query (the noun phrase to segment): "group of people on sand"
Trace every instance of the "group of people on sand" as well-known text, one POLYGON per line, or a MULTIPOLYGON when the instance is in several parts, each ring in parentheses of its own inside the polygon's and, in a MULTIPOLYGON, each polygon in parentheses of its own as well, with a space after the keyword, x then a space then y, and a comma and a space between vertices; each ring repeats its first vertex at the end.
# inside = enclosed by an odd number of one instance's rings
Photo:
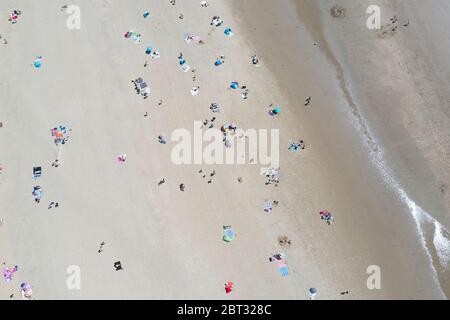
MULTIPOLYGON (((227 148, 231 147, 231 141, 230 136, 236 134, 237 126, 235 123, 222 125, 221 130, 223 134, 223 142, 227 148)), ((135 87, 137 93, 142 95, 146 100, 149 96, 149 87, 142 77, 131 80, 135 87)), ((55 138, 55 144, 65 144, 68 138, 67 133, 68 131, 64 126, 52 128, 52 134, 55 138)), ((284 262, 285 258, 285 253, 275 253, 269 257, 269 262, 278 262, 283 277, 287 275, 287 268, 284 262)), ((275 169, 270 169, 266 174, 266 185, 275 184, 273 185, 278 186, 280 179, 279 168, 275 169)), ((236 80, 230 83, 230 89, 238 91, 240 89, 242 99, 247 100, 249 96, 249 88, 245 85, 241 86, 236 80)), ((304 140, 299 139, 298 141, 291 143, 288 149, 293 152, 305 149, 306 145, 304 140)), ((279 206, 279 201, 275 200, 270 201, 266 200, 263 207, 264 211, 268 213, 272 212, 273 208, 279 206)), ((182 70, 186 72, 190 69, 182 52, 178 54, 178 63, 182 70)), ((138 43, 141 41, 141 34, 134 31, 127 31, 124 36, 138 43)), ((208 178, 207 183, 211 184, 217 172, 214 170, 208 174, 201 169, 197 172, 205 179, 208 178)), ((333 221, 333 217, 329 211, 320 211, 320 218, 330 225, 333 221)), ((32 289, 30 285, 23 283, 21 287, 21 291, 24 297, 31 298, 32 289)), ((41 186, 38 185, 33 188, 33 194, 37 203, 39 203, 43 194, 41 186)), ((217 117, 213 117, 203 121, 201 128, 213 128, 217 117)), ((225 22, 218 16, 213 16, 210 25, 214 27, 221 27, 225 22)), ((274 117, 280 115, 281 108, 271 103, 269 113, 269 115, 274 117)), ((18 10, 14 10, 9 19, 11 23, 15 24, 22 13, 18 10)), ((287 238, 278 238, 278 244, 286 248, 291 245, 291 240, 287 238)), ((151 48, 147 46, 145 53, 155 59, 159 57, 159 52, 155 51, 151 48)), ((221 54, 214 62, 214 67, 219 67, 225 63, 225 55, 221 54)), ((227 294, 232 293, 234 286, 234 282, 228 281, 225 285, 225 290, 227 294)), ((219 113, 220 109, 219 105, 213 101, 209 108, 212 113, 219 113)), ((258 56, 255 54, 250 57, 251 64, 258 67, 260 63, 258 56)), ((126 162, 127 154, 122 154, 116 157, 118 162, 122 163, 126 162)), ((317 294, 316 288, 309 288, 310 299, 314 299, 317 294)), ((196 85, 190 91, 193 97, 199 93, 200 86, 196 85)), ((165 136, 161 134, 157 138, 159 143, 165 145, 167 142, 165 136)), ((8 280, 19 269, 15 265, 15 269, 8 269, 8 280)), ((59 208, 59 202, 50 202, 48 209, 59 208)), ((122 270, 122 263, 119 261, 114 263, 115 270, 122 270)), ((186 192, 186 187, 185 183, 180 183, 178 187, 181 192, 186 192)), ((102 241, 97 253, 102 253, 106 243, 102 241)), ((233 32, 229 27, 223 32, 228 36, 232 36, 233 32)), ((166 183, 166 179, 162 177, 157 186, 161 186, 166 183)), ((209 7, 208 1, 201 1, 201 7, 209 7)), ((308 97, 305 102, 305 106, 311 105, 311 97, 308 97)), ((58 158, 51 166, 58 167, 60 164, 58 158)), ((195 38, 188 35, 185 39, 190 42, 195 38)), ((151 14, 146 11, 143 16, 146 18, 151 14)), ((244 180, 240 176, 237 180, 241 184, 244 180)), ((170 4, 175 5, 176 1, 170 0, 170 4)), ((348 290, 341 293, 341 295, 348 294, 348 290)), ((183 19, 184 15, 180 14, 179 19, 183 19)), ((148 116, 148 112, 145 112, 144 118, 148 116)), ((192 80, 196 81, 195 73, 192 80)), ((144 67, 148 65, 146 60, 144 67)), ((159 105, 163 104, 161 99, 159 105)))

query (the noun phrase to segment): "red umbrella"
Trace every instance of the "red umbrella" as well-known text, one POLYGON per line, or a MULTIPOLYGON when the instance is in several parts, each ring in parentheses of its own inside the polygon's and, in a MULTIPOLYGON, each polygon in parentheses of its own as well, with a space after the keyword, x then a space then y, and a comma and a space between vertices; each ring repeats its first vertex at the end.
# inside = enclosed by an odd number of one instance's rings
POLYGON ((231 292, 233 289, 233 284, 234 286, 233 282, 229 281, 225 284, 225 290, 227 294, 231 293, 231 292))

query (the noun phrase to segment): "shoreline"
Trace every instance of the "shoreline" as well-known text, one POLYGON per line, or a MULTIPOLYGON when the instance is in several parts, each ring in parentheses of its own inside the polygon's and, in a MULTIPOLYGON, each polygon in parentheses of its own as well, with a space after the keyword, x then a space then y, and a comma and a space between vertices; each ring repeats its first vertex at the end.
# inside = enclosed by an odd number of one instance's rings
MULTIPOLYGON (((395 85, 401 90, 422 91, 419 84, 409 88, 411 82, 410 73, 426 74, 431 66, 411 66, 407 73, 401 69, 383 77, 374 77, 379 83, 365 82, 367 72, 373 70, 370 65, 362 65, 357 61, 350 63, 341 54, 354 57, 356 48, 363 45, 375 56, 381 56, 383 52, 390 52, 392 60, 402 66, 411 64, 410 54, 428 42, 428 37, 418 29, 408 30, 412 25, 436 15, 441 9, 432 8, 428 12, 421 2, 412 3, 405 7, 405 3, 380 1, 380 5, 384 14, 383 24, 387 19, 386 12, 403 12, 401 19, 405 20, 411 15, 403 29, 385 42, 375 38, 357 36, 365 33, 354 33, 355 40, 346 36, 351 29, 357 28, 358 24, 343 24, 337 28, 327 28, 334 31, 337 42, 333 43, 334 48, 340 47, 340 59, 346 62, 349 69, 346 76, 352 75, 355 92, 364 97, 360 104, 360 110, 364 115, 375 141, 380 141, 373 149, 371 145, 372 139, 367 143, 371 148, 370 157, 374 166, 384 178, 386 184, 406 207, 417 229, 417 235, 429 257, 430 263, 444 295, 449 296, 450 262, 448 258, 450 251, 450 218, 448 202, 439 196, 438 188, 439 182, 436 172, 435 159, 426 155, 426 150, 415 137, 423 134, 421 127, 411 129, 400 126, 391 126, 393 119, 381 112, 374 111, 380 103, 390 104, 390 100, 377 99, 373 91, 384 91, 383 79, 386 83, 392 79, 404 78, 395 85), (416 32, 417 40, 412 42, 408 39, 416 32), (358 40, 360 46, 354 47, 358 40), (413 17, 412 12, 419 14, 413 17)), ((405 104, 398 104, 398 112, 409 113, 423 109, 418 105, 405 104)), ((351 7, 348 1, 343 1, 343 5, 355 12, 364 12, 364 8, 372 3, 367 2, 359 6, 351 7)), ((426 120, 426 115, 417 115, 411 120, 420 125, 426 120)), ((424 56, 437 61, 442 60, 441 55, 430 52, 431 58, 424 52, 424 56)), ((383 63, 392 66, 393 62, 386 62, 382 59, 375 59, 375 64, 383 63)), ((365 15, 357 19, 357 14, 354 19, 363 25, 365 15)), ((442 139, 434 142, 445 144, 446 140, 442 139)), ((329 22, 339 25, 339 21, 333 21, 330 18, 329 22)), ((448 166, 440 164, 439 171, 448 166)), ((443 122, 450 120, 442 115, 443 122)), ((328 13, 325 6, 322 11, 328 13)))
MULTIPOLYGON (((350 104, 351 115, 361 117, 357 113, 356 109, 357 109, 352 97, 353 93, 348 93, 355 90, 355 87, 347 91, 346 86, 349 85, 353 86, 352 81, 349 81, 349 70, 344 71, 324 38, 320 35, 318 23, 321 19, 322 13, 318 11, 327 11, 331 8, 331 4, 323 2, 319 3, 320 9, 316 6, 317 3, 312 4, 307 1, 297 1, 299 14, 303 18, 302 23, 306 23, 306 25, 314 37, 314 41, 318 42, 319 47, 324 50, 324 54, 327 58, 328 62, 333 64, 336 69, 336 76, 341 85, 340 86, 344 93, 343 95, 348 104, 350 104)), ((397 199, 393 200, 398 203, 399 201, 400 209, 402 206, 402 211, 410 210, 414 220, 406 223, 410 225, 404 231, 410 234, 418 240, 422 238, 424 254, 429 255, 431 270, 431 281, 433 277, 432 270, 437 267, 441 283, 436 286, 438 287, 445 282, 446 274, 439 264, 436 264, 439 259, 433 250, 434 248, 431 242, 427 239, 423 238, 424 237, 428 238, 428 234, 423 234, 423 230, 419 224, 419 220, 422 217, 417 215, 416 205, 408 199, 404 190, 400 188, 398 191, 394 191, 397 199), (417 226, 418 230, 414 230, 417 226)), ((273 67, 272 70, 279 79, 281 79, 281 87, 292 93, 293 90, 286 81, 286 77, 280 74, 282 68, 273 67)), ((395 179, 390 181, 386 181, 386 187, 380 186, 382 189, 387 188, 388 191, 392 187, 395 189, 395 186, 399 187, 398 183, 394 177, 390 177, 389 179, 395 179), (388 186, 390 182, 396 182, 392 186, 388 186)), ((362 134, 365 135, 370 134, 366 131, 371 129, 369 127, 365 128, 367 119, 361 118, 355 118, 363 127, 362 134)), ((367 139, 368 146, 375 147, 376 152, 379 147, 376 141, 371 138, 367 139)), ((382 168, 378 173, 381 177, 387 173, 382 168)), ((376 171, 380 170, 376 165, 371 165, 376 171)), ((327 33, 331 32, 331 27, 327 25, 327 33)), ((444 284, 444 290, 447 294, 450 293, 444 284)), ((292 101, 299 100, 299 96, 292 98, 292 101)), ((272 54, 271 61, 276 60, 274 58, 275 54, 272 54)), ((272 8, 272 12, 277 11, 276 8, 272 8)), ((340 38, 341 43, 346 40, 340 38)), ((294 49, 290 52, 299 52, 294 49)), ((274 21, 281 21, 275 18, 274 21)), ((401 224, 406 224, 403 222, 398 222, 401 224)), ((333 48, 337 47, 334 43, 333 48)), ((362 104, 358 101, 357 105, 362 104)), ((425 262, 424 267, 428 264, 425 262)), ((291 46, 295 48, 295 44, 291 46)), ((280 63, 278 58, 278 65, 280 63)))

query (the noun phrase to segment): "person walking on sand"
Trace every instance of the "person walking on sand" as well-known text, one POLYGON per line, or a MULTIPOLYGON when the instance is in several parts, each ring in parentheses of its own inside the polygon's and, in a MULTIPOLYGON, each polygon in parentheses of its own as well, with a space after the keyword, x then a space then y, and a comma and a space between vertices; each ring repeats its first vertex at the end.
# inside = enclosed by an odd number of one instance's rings
POLYGON ((103 246, 106 244, 103 240, 100 245, 100 247, 98 251, 98 253, 101 253, 103 250, 103 246))
POLYGON ((305 100, 305 104, 303 105, 307 106, 310 105, 312 97, 310 96, 305 100))
POLYGON ((160 186, 165 183, 165 178, 164 178, 158 182, 158 186, 160 186))

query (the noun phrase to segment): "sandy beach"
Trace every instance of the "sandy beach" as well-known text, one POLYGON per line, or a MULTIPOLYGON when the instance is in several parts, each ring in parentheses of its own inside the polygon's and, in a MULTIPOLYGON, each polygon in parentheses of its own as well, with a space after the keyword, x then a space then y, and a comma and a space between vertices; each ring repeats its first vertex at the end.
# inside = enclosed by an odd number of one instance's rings
POLYGON ((299 0, 210 0, 203 7, 200 0, 171 1, 72 1, 81 11, 81 29, 69 30, 65 24, 69 16, 62 1, 7 0, 0 3, 0 167, 0 257, 3 267, 19 266, 11 281, 0 281, 0 299, 20 299, 20 283, 32 284, 33 299, 309 299, 309 288, 317 288, 317 299, 447 299, 450 293, 450 159, 450 108, 448 53, 450 49, 449 2, 442 0, 433 1, 299 0), (267 184, 259 163, 233 164, 175 164, 171 153, 176 143, 170 137, 175 130, 195 131, 196 122, 207 119, 217 128, 233 122, 241 129, 279 129, 280 182, 267 184), (380 5, 382 30, 369 30, 366 26, 368 5, 380 5), (379 266, 382 288, 370 290, 367 284, 369 266, 379 266), (56 146, 49 130, 61 125, 69 128, 67 142, 56 146), (140 77, 147 81, 151 91, 147 99, 135 93, 131 80, 140 77), (282 252, 289 274, 284 277, 269 257, 282 252), (80 288, 70 289, 67 284, 73 266, 80 271, 80 288), (225 225, 231 225, 237 236, 230 244, 222 240, 225 225), (241 90, 230 90, 232 80, 248 88, 248 99, 242 99, 241 90), (300 138, 306 142, 306 149, 293 153, 288 147, 300 138), (319 212, 329 209, 334 219, 330 226, 320 219, 319 212), (31 195, 35 185, 42 186, 43 198, 37 204, 31 195), (191 70, 182 72, 178 58, 181 51, 191 70), (13 9, 22 11, 15 25, 7 20, 13 9), (140 33, 140 42, 123 36, 128 30, 140 33), (266 201, 279 202, 269 213, 262 210, 266 201), (281 114, 269 116, 270 104, 280 106, 281 114), (144 52, 150 46, 161 55, 155 59, 144 52), (34 180, 32 168, 42 166, 42 176, 34 180), (330 10, 338 4, 343 14, 333 18, 330 10), (225 21, 218 27, 210 25, 214 15, 225 21), (277 238, 287 236, 292 244, 282 247, 277 238), (233 281, 233 292, 226 294, 223 284, 233 281), (220 113, 211 113, 211 102, 220 105, 220 113), (186 33, 201 38, 202 42, 184 39, 186 33), (224 56, 222 66, 213 65, 219 56, 224 56), (114 263, 120 261, 124 270, 115 271, 114 263), (41 55, 42 68, 32 64, 41 55), (200 87, 197 96, 190 92, 195 85, 200 87), (159 134, 167 139, 166 145, 158 142, 159 134), (123 163, 116 161, 120 154, 127 154, 123 163), (251 57, 256 54, 260 63, 253 65, 251 57), (223 34, 229 26, 235 35, 223 34), (58 202, 59 206, 49 209, 50 202, 58 202))

